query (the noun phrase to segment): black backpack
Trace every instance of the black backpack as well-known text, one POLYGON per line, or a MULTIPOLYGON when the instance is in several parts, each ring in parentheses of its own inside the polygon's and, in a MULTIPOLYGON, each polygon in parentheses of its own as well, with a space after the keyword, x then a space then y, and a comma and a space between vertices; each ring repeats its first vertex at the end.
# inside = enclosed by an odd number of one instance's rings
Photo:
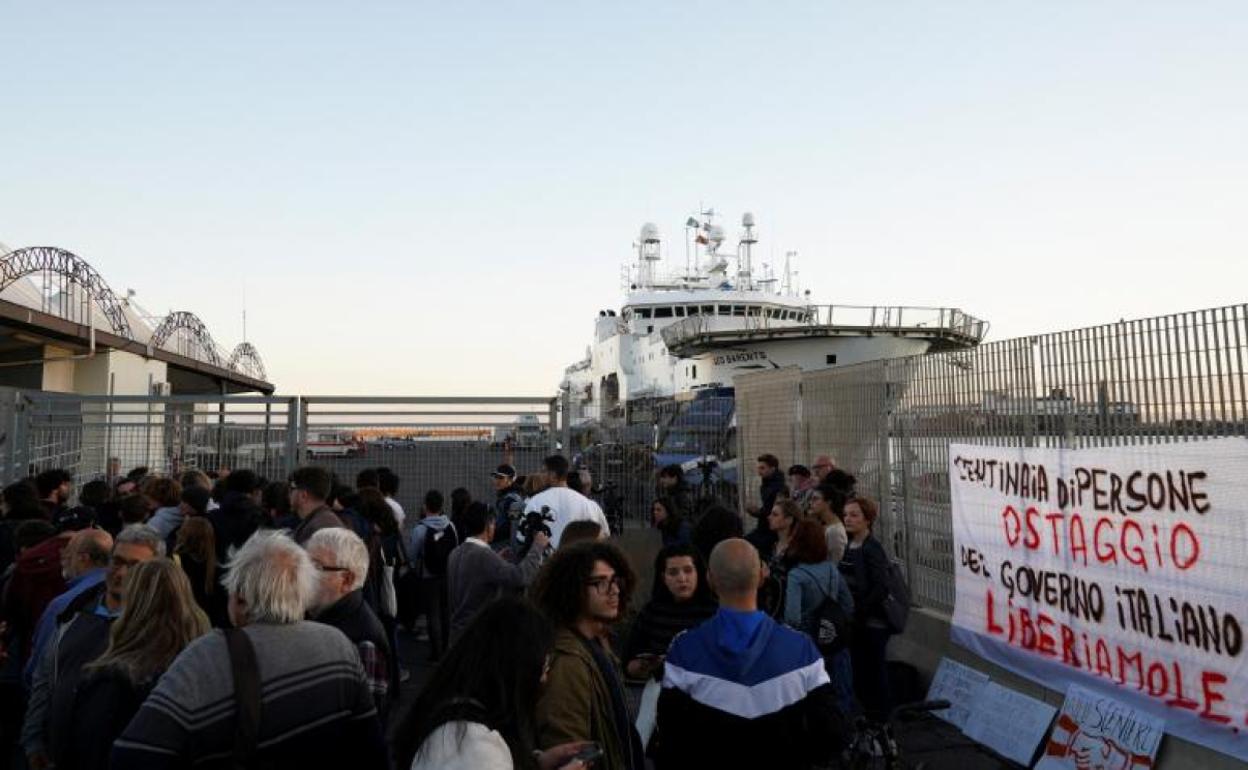
POLYGON ((911 594, 901 562, 896 559, 889 559, 886 581, 888 593, 882 605, 884 617, 891 632, 898 634, 903 633, 907 623, 911 600, 911 594))
MULTIPOLYGON (((818 586, 824 597, 815 611, 813 627, 805 630, 812 638, 820 652, 825 658, 847 648, 851 632, 852 624, 850 616, 846 613, 832 594, 822 586, 818 586)), ((814 574, 806 570, 806 574, 814 578, 814 574)))
POLYGON ((440 530, 429 528, 424 542, 422 565, 426 575, 441 576, 446 574, 451 551, 459 544, 457 534, 453 524, 448 523, 446 527, 440 530))

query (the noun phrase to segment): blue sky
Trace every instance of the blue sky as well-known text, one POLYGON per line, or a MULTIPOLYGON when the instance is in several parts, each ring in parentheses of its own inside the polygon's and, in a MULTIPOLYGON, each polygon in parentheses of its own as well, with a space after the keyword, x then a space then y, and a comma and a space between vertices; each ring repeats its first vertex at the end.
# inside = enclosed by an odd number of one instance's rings
POLYGON ((619 306, 619 268, 642 221, 656 221, 683 263, 680 223, 701 201, 725 212, 731 234, 741 211, 757 212, 764 263, 797 249, 803 282, 820 303, 954 305, 992 321, 994 339, 1242 301, 1248 266, 1248 5, 1241 2, 556 3, 53 3, 0 1, 0 243, 68 247, 154 311, 192 309, 228 348, 241 339, 244 287, 250 340, 259 348, 280 391, 315 393, 552 393, 564 366, 584 353, 598 309, 619 306))

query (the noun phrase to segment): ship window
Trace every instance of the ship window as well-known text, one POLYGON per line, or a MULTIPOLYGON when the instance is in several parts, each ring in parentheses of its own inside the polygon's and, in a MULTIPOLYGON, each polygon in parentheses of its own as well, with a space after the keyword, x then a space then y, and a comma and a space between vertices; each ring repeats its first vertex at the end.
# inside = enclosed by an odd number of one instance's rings
POLYGON ((697 315, 701 312, 699 306, 693 305, 687 307, 686 311, 689 316, 697 315))
POLYGON ((701 307, 701 313, 705 315, 715 315, 715 305, 705 305, 701 307))
POLYGON ((692 375, 693 379, 697 379, 697 369, 696 365, 692 365, 692 375))
POLYGON ((718 305, 718 314, 722 316, 731 315, 731 310, 730 306, 724 305, 718 305))
POLYGON ((756 317, 761 316, 762 311, 760 307, 756 306, 751 306, 748 310, 750 315, 756 317))
POLYGON ((745 313, 745 306, 732 306, 732 315, 737 316, 743 316, 745 313))
POLYGON ((654 325, 648 325, 647 328, 647 334, 648 334, 652 333, 654 329, 654 325))
POLYGON ((685 317, 685 306, 674 306, 675 317, 685 317))
POLYGON ((826 364, 829 365, 833 365, 837 363, 837 356, 834 354, 829 354, 825 356, 826 364))
POLYGON ((670 307, 660 307, 654 309, 654 318, 669 318, 673 316, 673 309, 670 307))
POLYGON ((651 310, 647 308, 643 308, 636 310, 637 317, 643 319, 649 319, 651 316, 651 310))

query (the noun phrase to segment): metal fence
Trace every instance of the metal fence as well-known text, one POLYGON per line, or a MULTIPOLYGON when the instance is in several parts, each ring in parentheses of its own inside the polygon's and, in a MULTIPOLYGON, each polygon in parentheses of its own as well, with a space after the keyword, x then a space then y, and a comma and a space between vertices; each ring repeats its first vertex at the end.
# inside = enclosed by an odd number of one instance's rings
POLYGON ((327 397, 84 396, 0 389, 0 481, 7 483, 49 468, 65 468, 81 481, 113 477, 142 466, 154 473, 174 474, 190 469, 214 470, 248 468, 269 479, 284 479, 299 464, 325 466, 350 485, 362 469, 388 466, 402 479, 397 499, 406 508, 419 509, 427 489, 467 488, 474 499, 493 499, 490 472, 506 461, 525 473, 539 469, 542 458, 558 445, 556 400, 539 397, 327 397))
MULTIPOLYGON (((954 561, 947 466, 950 442, 1020 446, 1069 447, 1166 443, 1229 435, 1248 435, 1248 398, 1244 362, 1248 354, 1248 305, 1237 305, 988 343, 973 349, 878 361, 810 373, 788 370, 752 374, 736 379, 736 405, 743 461, 770 451, 786 466, 826 453, 858 478, 858 490, 880 500, 882 513, 878 535, 906 565, 913 593, 919 603, 941 610, 952 610, 954 561)), ((758 480, 752 462, 742 462, 742 504, 757 501, 758 480)))

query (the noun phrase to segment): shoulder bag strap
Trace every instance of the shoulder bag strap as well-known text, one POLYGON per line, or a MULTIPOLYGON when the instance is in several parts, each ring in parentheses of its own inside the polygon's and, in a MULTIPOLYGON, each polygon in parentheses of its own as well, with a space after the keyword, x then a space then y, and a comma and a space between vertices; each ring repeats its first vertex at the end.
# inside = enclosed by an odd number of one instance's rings
POLYGON ((259 728, 261 713, 261 695, 260 678, 254 648, 244 631, 238 628, 225 629, 225 633, 232 671, 237 718, 233 759, 233 767, 237 770, 243 770, 252 767, 259 740, 259 728))

